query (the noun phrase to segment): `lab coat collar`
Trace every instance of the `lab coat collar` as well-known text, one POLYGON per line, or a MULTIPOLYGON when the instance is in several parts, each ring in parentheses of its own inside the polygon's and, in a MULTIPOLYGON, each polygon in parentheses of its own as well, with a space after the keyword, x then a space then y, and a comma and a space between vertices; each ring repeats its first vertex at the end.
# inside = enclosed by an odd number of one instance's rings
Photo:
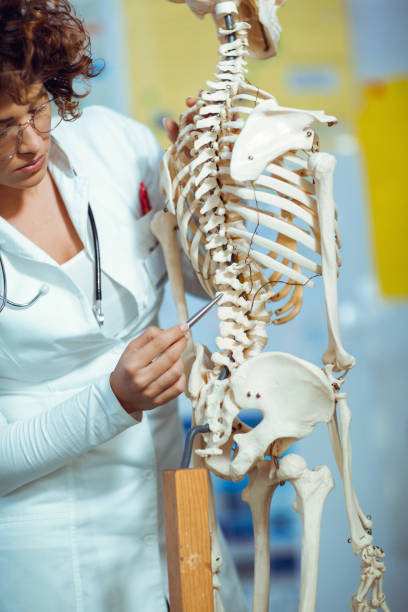
POLYGON ((81 176, 75 165, 71 163, 72 156, 68 156, 56 139, 52 137, 50 160, 49 168, 72 221, 79 236, 87 252, 93 256, 93 251, 88 230, 89 181, 87 177, 81 176))
MULTIPOLYGON (((66 153, 52 136, 48 166, 75 227, 87 251, 93 253, 87 229, 89 184, 87 178, 77 175, 66 153)), ((29 259, 57 266, 59 265, 55 260, 2 217, 0 217, 0 248, 10 253, 29 259)))
MULTIPOLYGON (((102 189, 95 181, 95 171, 93 177, 81 176, 81 170, 84 166, 84 162, 77 161, 74 146, 63 147, 53 137, 50 151, 49 168, 76 230, 90 258, 94 261, 94 249, 91 226, 88 220, 88 204, 90 200, 98 233, 101 258, 101 270, 114 280, 131 291, 140 308, 143 303, 144 295, 140 290, 144 268, 139 261, 149 257, 156 241, 149 230, 153 210, 137 221, 127 206, 109 206, 110 197, 115 198, 114 190, 109 194, 109 184, 102 189), (117 254, 122 250, 128 254, 129 261, 133 261, 133 266, 122 266, 117 254), (134 231, 130 232, 122 230, 133 226, 134 231)), ((21 233, 4 219, 0 217, 0 250, 39 263, 47 264, 66 274, 59 264, 44 251, 21 233)))

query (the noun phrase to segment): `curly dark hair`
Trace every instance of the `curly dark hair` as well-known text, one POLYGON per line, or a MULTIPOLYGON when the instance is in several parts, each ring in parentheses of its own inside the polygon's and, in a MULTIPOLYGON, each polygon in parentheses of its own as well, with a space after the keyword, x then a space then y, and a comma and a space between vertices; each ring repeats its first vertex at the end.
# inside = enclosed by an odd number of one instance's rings
POLYGON ((5 92, 18 104, 27 104, 30 87, 38 82, 42 83, 57 105, 59 115, 66 120, 72 120, 80 116, 79 99, 85 97, 90 92, 81 93, 74 90, 74 78, 86 83, 89 79, 98 75, 103 68, 97 70, 93 63, 90 48, 90 38, 81 20, 77 17, 75 9, 68 0, 0 0, 0 92, 5 92))

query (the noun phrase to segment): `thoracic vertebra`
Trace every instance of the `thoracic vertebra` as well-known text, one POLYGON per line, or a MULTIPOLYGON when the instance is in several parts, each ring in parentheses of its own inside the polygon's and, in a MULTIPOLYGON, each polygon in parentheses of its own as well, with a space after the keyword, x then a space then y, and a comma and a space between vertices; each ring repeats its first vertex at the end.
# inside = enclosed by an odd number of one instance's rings
MULTIPOLYGON (((266 325, 271 321, 276 324, 288 322, 301 310, 303 286, 314 286, 309 276, 321 274, 320 243, 314 185, 310 177, 306 150, 283 150, 253 182, 245 183, 232 180, 230 168, 232 149, 244 125, 246 116, 263 101, 268 100, 281 109, 272 96, 248 83, 245 79, 248 23, 239 22, 228 30, 219 26, 218 33, 221 40, 233 34, 236 41, 221 43, 219 51, 221 58, 215 80, 206 82, 209 90, 201 92, 196 104, 181 117, 179 138, 175 146, 168 151, 164 159, 165 181, 171 184, 171 201, 167 206, 176 213, 182 246, 204 288, 211 297, 217 292, 225 293, 219 304, 220 335, 215 342, 220 351, 213 354, 214 376, 218 376, 224 365, 231 371, 248 358, 259 354, 267 343, 266 325), (276 303, 282 300, 287 301, 272 313, 266 309, 266 302, 276 303), (266 228, 269 232, 268 238, 261 234, 266 228), (265 269, 273 270, 268 276, 265 269)), ((310 151, 316 149, 314 131, 308 126, 305 138, 310 151)), ((336 120, 321 113, 317 120, 331 122, 336 120)))

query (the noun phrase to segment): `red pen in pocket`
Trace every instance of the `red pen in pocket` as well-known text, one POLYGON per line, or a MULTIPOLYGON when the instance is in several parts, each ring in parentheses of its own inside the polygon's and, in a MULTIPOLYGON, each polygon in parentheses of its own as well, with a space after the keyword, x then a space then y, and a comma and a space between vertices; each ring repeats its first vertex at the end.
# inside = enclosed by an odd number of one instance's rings
POLYGON ((147 213, 151 211, 151 206, 149 196, 146 188, 143 182, 140 182, 139 191, 139 200, 142 216, 146 215, 147 213))

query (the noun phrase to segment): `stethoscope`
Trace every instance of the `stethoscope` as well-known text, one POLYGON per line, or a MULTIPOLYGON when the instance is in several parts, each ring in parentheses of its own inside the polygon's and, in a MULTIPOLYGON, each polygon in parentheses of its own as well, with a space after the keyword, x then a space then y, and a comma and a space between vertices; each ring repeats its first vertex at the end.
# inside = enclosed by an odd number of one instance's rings
MULTIPOLYGON (((95 266, 95 300, 93 308, 94 315, 100 327, 104 324, 104 316, 102 310, 101 265, 100 260, 100 252, 98 234, 93 213, 89 201, 88 203, 88 215, 91 226, 93 238, 95 266)), ((7 279, 3 260, 0 253, 0 267, 2 275, 2 291, 0 307, 0 314, 6 305, 16 309, 25 309, 30 307, 35 304, 40 297, 48 293, 49 289, 48 285, 43 284, 36 295, 30 301, 21 304, 8 299, 7 296, 7 279)))

